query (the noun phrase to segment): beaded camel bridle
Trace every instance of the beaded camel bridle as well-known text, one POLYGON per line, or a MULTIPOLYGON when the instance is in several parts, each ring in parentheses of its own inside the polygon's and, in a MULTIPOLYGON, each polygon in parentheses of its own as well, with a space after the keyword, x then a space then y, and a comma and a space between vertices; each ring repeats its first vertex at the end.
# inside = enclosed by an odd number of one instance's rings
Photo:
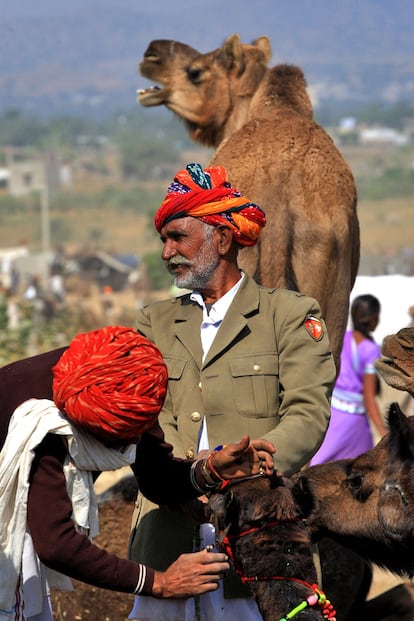
MULTIPOLYGON (((233 565, 235 571, 239 576, 243 584, 262 582, 279 581, 284 581, 293 582, 306 587, 311 591, 310 595, 291 610, 283 617, 277 621, 288 621, 293 618, 306 608, 319 605, 324 618, 330 621, 336 621, 336 612, 330 601, 316 583, 311 584, 299 578, 276 575, 252 576, 246 576, 243 571, 241 566, 234 557, 232 546, 232 542, 288 521, 300 521, 300 517, 296 517, 289 520, 283 520, 271 519, 258 526, 251 527, 238 533, 230 534, 231 522, 223 530, 216 523, 216 548, 223 551, 227 554, 233 565)), ((235 486, 243 481, 267 476, 261 473, 259 474, 234 480, 227 480, 223 482, 217 492, 222 493, 235 486)))

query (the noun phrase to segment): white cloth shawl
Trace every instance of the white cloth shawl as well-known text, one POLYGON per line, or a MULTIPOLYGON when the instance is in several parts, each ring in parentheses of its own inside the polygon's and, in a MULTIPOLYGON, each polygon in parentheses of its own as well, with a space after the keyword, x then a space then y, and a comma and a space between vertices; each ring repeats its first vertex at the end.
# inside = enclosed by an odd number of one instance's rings
POLYGON ((67 491, 73 506, 72 518, 77 529, 89 535, 91 539, 99 533, 97 504, 94 492, 92 472, 114 470, 133 463, 136 450, 135 445, 130 445, 124 453, 108 448, 91 435, 70 424, 52 401, 31 399, 19 406, 14 412, 10 421, 6 441, 0 454, 0 620, 10 620, 15 605, 17 581, 21 575, 23 592, 26 596, 25 611, 27 616, 39 613, 38 607, 41 603, 47 581, 50 586, 71 589, 71 584, 69 579, 42 566, 33 549, 30 536, 26 531, 27 523, 27 503, 29 487, 29 476, 36 448, 49 432, 66 437, 69 453, 64 464, 64 469, 67 485, 67 491), (28 597, 29 583, 25 592, 25 582, 38 585, 34 589, 30 588, 30 602, 28 597))

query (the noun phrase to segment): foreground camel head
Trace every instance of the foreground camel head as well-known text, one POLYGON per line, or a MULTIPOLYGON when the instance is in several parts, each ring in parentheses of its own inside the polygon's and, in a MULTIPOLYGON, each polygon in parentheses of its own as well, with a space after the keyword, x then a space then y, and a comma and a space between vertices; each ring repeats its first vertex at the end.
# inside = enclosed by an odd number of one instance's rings
MULTIPOLYGON (((255 598, 264 621, 273 621, 284 616, 312 594, 312 586, 317 580, 312 558, 310 536, 299 517, 291 492, 291 482, 287 479, 276 475, 272 477, 257 477, 230 484, 220 492, 211 496, 209 503, 212 519, 215 524, 218 543, 228 554, 243 580, 250 588, 255 598)), ((315 621, 323 618, 320 606, 317 605, 305 612, 306 619, 315 621)))
POLYGON ((371 450, 354 459, 341 460, 310 467, 293 477, 293 494, 304 515, 306 523, 315 538, 325 534, 349 547, 378 565, 400 575, 414 575, 414 417, 406 417, 395 402, 390 408, 388 417, 389 433, 371 450))
POLYGON ((377 370, 387 384, 397 389, 407 391, 410 395, 414 397, 414 327, 402 328, 397 334, 387 336, 384 338, 381 351, 383 355, 375 364, 377 370))
MULTIPOLYGON (((138 102, 145 107, 164 105, 184 121, 192 139, 208 146, 218 146, 223 139, 244 124, 248 119, 248 107, 259 85, 268 69, 267 65, 271 57, 271 48, 269 39, 265 36, 259 38, 250 45, 242 44, 238 35, 235 34, 227 38, 223 46, 211 52, 203 54, 183 43, 167 40, 155 40, 150 43, 139 66, 140 74, 162 86, 138 91, 138 102)), ((302 72, 297 68, 291 68, 291 72, 298 72, 304 82, 302 72)))

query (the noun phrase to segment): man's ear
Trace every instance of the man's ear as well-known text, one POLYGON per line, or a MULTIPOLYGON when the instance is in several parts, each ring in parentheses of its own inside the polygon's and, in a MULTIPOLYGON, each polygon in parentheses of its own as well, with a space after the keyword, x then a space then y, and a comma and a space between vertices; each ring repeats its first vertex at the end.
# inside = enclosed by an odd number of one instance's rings
POLYGON ((233 237, 232 232, 230 228, 224 225, 216 226, 216 230, 218 237, 218 251, 220 255, 224 255, 228 253, 232 245, 233 241, 233 237))

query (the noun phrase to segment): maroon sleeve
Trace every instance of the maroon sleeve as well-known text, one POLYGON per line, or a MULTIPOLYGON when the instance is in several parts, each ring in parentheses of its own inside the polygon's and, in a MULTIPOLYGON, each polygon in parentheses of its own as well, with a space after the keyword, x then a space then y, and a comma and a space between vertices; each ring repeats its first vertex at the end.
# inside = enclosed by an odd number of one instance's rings
MULTIPOLYGON (((168 505, 172 508, 177 507, 180 502, 195 498, 201 494, 193 487, 190 476, 192 461, 173 457, 173 447, 165 441, 163 431, 157 422, 150 430, 142 435, 141 440, 137 447, 137 456, 132 468, 137 479, 140 490, 147 498, 160 505, 168 505)), ((198 468, 196 474, 196 479, 199 485, 203 484, 203 477, 200 481, 198 468)))
POLYGON ((154 573, 152 569, 146 568, 132 561, 121 559, 96 546, 84 535, 78 533, 71 518, 72 504, 66 492, 66 483, 62 467, 66 452, 63 440, 57 436, 49 434, 37 449, 31 473, 27 512, 28 524, 36 552, 45 565, 77 580, 99 587, 122 592, 133 593, 139 584, 143 594, 150 594, 153 582, 154 573))
POLYGON ((4 366, 0 370, 0 450, 4 443, 10 418, 17 407, 26 400, 31 398, 46 399, 52 399, 52 368, 57 362, 66 348, 60 348, 42 354, 17 361, 4 366))

